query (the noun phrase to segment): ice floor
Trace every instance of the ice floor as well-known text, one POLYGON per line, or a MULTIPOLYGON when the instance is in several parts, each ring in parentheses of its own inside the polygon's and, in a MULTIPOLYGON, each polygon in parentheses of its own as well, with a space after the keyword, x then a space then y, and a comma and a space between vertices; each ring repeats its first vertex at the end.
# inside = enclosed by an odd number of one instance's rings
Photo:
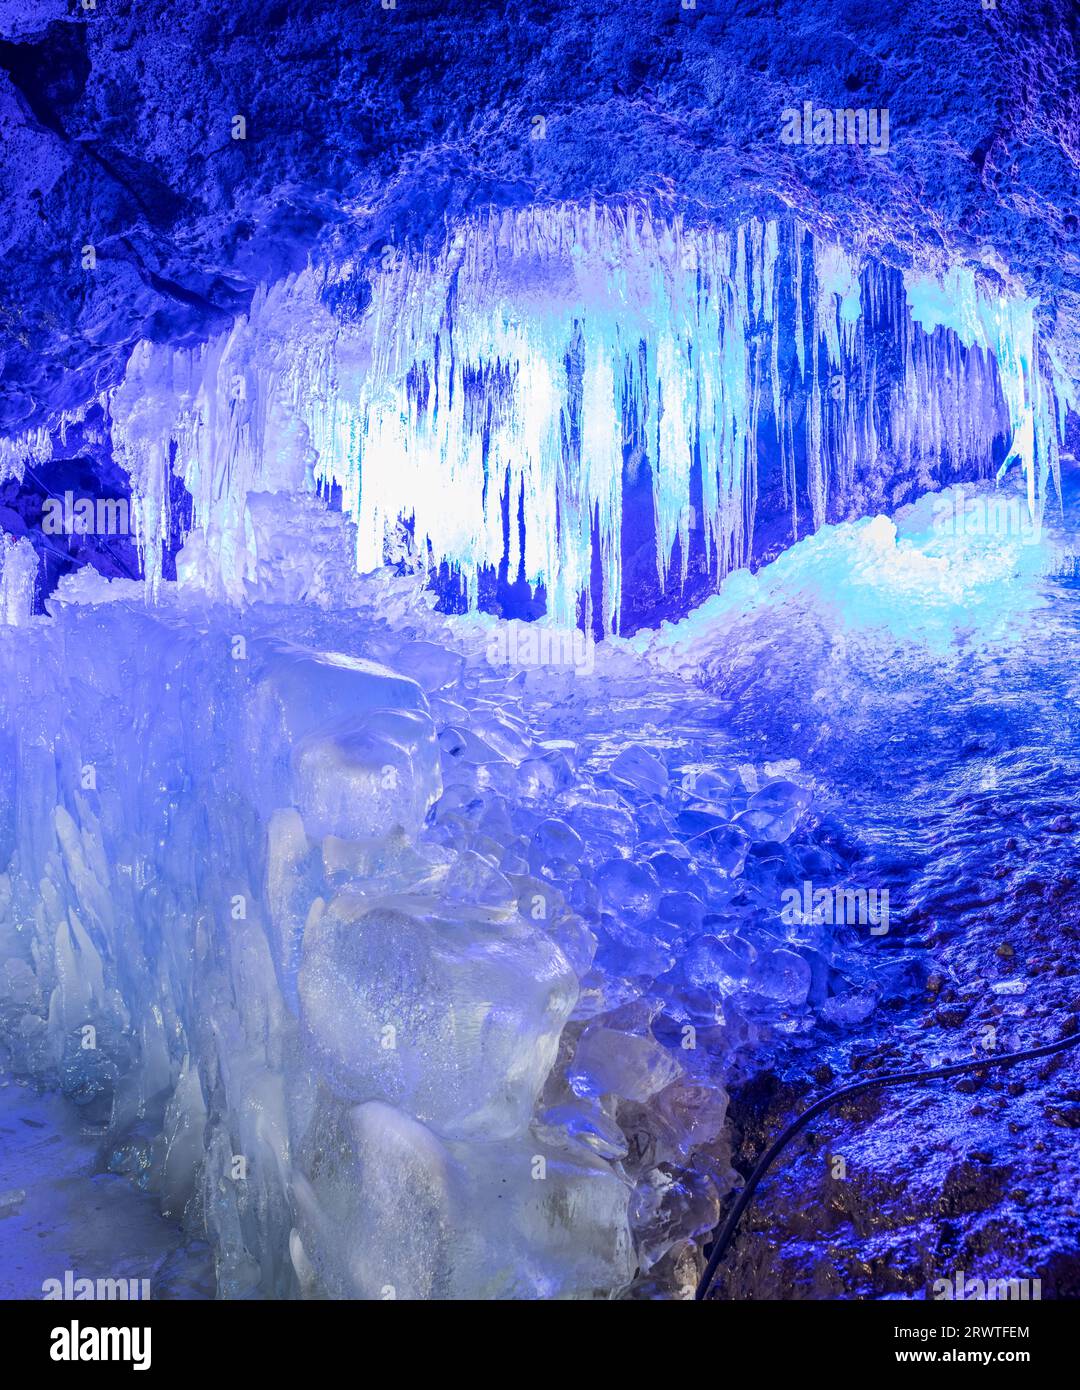
MULTIPOLYGON (((271 588, 241 614, 168 588, 151 607, 138 586, 76 578, 29 627, 1 630, 0 804, 0 1024, 13 1076, 59 1090, 78 1125, 11 1084, 4 1101, 41 1107, 111 1212, 115 1241, 76 1245, 61 1206, 43 1260, 27 1258, 19 1279, 76 1258, 124 1275, 138 1231, 166 1296, 199 1294, 202 1243, 212 1248, 218 1296, 411 1298, 679 1296, 693 1287, 701 1243, 733 1182, 724 1123, 728 1088, 767 1065, 810 1056, 851 1029, 879 1026, 925 971, 918 938, 929 917, 1011 912, 1024 877, 1064 874, 1077 853, 1071 796, 1080 762, 1074 646, 1080 610, 1068 519, 1029 532, 1018 508, 988 516, 988 490, 965 488, 886 517, 823 529, 755 576, 741 571, 683 623, 595 646, 558 629, 440 616, 416 581, 387 574, 271 588), (977 819, 985 803, 1018 807, 1021 829, 999 846, 977 819), (861 920, 836 909, 845 888, 868 908, 861 920)), ((34 1209, 18 1148, 0 1191, 26 1189, 20 1250, 34 1209)), ((1009 1022, 1027 1043, 1023 1001, 1009 1022)))
POLYGON ((0 1082, 0 1133, 4 1190, 0 1194, 0 1237, 4 1254, 0 1275, 0 1299, 40 1299, 53 1281, 85 1277, 148 1281, 159 1297, 207 1297, 213 1294, 213 1274, 208 1248, 188 1241, 178 1223, 163 1218, 153 1195, 136 1187, 124 1177, 103 1170, 98 1158, 101 1130, 84 1126, 78 1110, 55 1091, 45 1092, 5 1079, 0 1082))

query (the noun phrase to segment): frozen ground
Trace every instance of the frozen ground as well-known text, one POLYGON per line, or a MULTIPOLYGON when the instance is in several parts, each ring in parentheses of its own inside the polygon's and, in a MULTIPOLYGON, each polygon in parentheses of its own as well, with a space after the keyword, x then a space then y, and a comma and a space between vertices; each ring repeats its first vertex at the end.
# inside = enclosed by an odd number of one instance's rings
MULTIPOLYGON (((557 629, 437 615, 414 579, 327 571, 276 566, 274 584, 241 615, 171 588, 147 608, 138 588, 84 577, 59 593, 52 617, 1 632, 5 681, 4 888, 0 1014, 15 1070, 58 1086, 92 1126, 108 1126, 104 1165, 152 1194, 171 1222, 213 1246, 220 1295, 451 1297, 669 1295, 687 1291, 732 1175, 724 1122, 728 1091, 774 1069, 805 1068, 854 1037, 888 1038, 891 1014, 927 976, 925 926, 970 911, 1003 913, 1010 893, 986 896, 977 805, 1012 797, 1056 838, 1034 837, 1046 882, 1060 875, 1074 833, 1064 794, 1076 764, 1069 699, 1061 691, 1076 614, 1067 529, 1051 518, 1041 536, 1010 529, 1008 509, 986 531, 985 488, 956 491, 898 515, 823 530, 757 576, 735 575, 704 609, 660 633, 594 647, 557 629), (805 886, 891 891, 888 920, 837 921, 831 911, 784 910, 805 886)), ((1026 1042, 1025 1006, 1005 993, 996 1002, 1026 1042)), ((1029 843, 1015 836, 1016 874, 1031 877, 1029 843)), ((129 1236, 120 1236, 111 1273, 126 1273, 129 1236)), ((339 524, 313 505, 295 524, 339 524)))
POLYGON ((4 1254, 0 1274, 0 1299, 39 1299, 52 1279, 63 1282, 67 1270, 75 1277, 147 1279, 158 1296, 208 1296, 214 1286, 206 1279, 208 1260, 186 1246, 179 1225, 163 1218, 152 1195, 133 1186, 123 1177, 103 1171, 98 1158, 99 1132, 84 1128, 78 1112, 60 1095, 13 1082, 6 1074, 0 1082, 0 1235, 4 1254))

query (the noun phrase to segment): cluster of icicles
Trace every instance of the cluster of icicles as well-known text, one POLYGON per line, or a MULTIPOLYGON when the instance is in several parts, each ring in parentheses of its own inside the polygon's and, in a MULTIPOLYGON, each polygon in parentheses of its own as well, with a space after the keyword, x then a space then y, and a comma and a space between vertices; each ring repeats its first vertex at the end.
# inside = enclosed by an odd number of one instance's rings
POLYGON ((988 465, 995 438, 1009 438, 1037 510, 1054 475, 1067 387, 1039 350, 1031 300, 988 294, 969 270, 902 276, 814 237, 800 223, 753 220, 733 234, 655 219, 640 208, 563 205, 487 215, 461 226, 438 254, 387 254, 373 273, 363 313, 340 318, 326 306, 355 270, 309 271, 259 292, 250 311, 220 338, 191 350, 139 344, 121 385, 107 397, 114 452, 132 478, 136 527, 151 590, 159 582, 173 470, 193 495, 195 538, 180 573, 225 597, 242 598, 258 557, 247 501, 250 492, 340 487, 343 508, 356 524, 358 569, 378 567, 406 522, 412 550, 425 564, 450 565, 476 603, 480 573, 503 563, 546 592, 548 611, 560 624, 599 621, 617 632, 621 603, 621 526, 627 461, 647 461, 653 489, 657 571, 663 584, 685 576, 691 531, 697 532, 718 578, 749 559, 757 506, 759 430, 773 430, 794 535, 821 524, 863 476, 915 461, 927 485, 942 463, 988 465))

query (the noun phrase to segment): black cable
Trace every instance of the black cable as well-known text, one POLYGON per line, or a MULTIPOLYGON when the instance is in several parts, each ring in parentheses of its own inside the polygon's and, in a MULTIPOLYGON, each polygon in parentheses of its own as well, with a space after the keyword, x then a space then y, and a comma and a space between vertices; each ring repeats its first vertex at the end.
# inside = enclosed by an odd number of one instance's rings
POLYGON ((1080 1030, 1068 1037, 1038 1048, 936 1068, 877 1076, 836 1090, 818 1100, 789 1124, 758 1161, 712 1245, 707 1264, 695 1291, 695 1302, 705 1299, 718 1267, 732 1241, 742 1215, 749 1205, 757 1188, 774 1161, 796 1135, 814 1118, 840 1100, 875 1088, 946 1077, 981 1068, 1011 1064, 1053 1054, 1080 1043, 1080 1030))

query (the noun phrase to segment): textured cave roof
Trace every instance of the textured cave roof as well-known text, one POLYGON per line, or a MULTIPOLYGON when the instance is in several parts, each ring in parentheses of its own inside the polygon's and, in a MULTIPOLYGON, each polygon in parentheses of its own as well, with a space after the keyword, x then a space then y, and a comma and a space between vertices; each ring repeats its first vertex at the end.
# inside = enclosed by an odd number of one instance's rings
POLYGON ((441 235, 447 219, 485 204, 633 195, 723 223, 789 206, 815 228, 900 266, 932 256, 964 257, 1012 277, 1040 298, 1043 324, 1071 374, 1080 379, 1080 129, 1079 0, 890 0, 700 0, 688 11, 677 0, 480 3, 476 0, 400 0, 388 11, 376 0, 185 0, 95 0, 0 0, 0 169, 6 214, 0 226, 0 432, 16 432, 111 385, 137 338, 198 338, 244 307, 255 285, 303 264, 309 254, 375 253, 386 242, 441 235), (806 100, 826 106, 889 108, 891 151, 791 147, 779 143, 781 112, 806 100), (82 269, 81 247, 95 245, 97 269, 82 269), (247 120, 247 140, 230 138, 236 114, 247 120), (546 138, 532 139, 540 115, 546 138))

